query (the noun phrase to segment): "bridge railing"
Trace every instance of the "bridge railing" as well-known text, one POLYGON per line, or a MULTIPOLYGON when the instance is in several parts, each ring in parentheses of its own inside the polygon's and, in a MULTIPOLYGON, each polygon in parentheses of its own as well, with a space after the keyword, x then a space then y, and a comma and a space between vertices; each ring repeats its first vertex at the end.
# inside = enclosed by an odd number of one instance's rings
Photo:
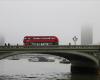
POLYGON ((91 50, 93 48, 94 50, 94 48, 98 49, 96 48, 100 49, 100 45, 59 45, 45 46, 30 46, 16 45, 9 45, 7 46, 0 46, 0 50, 2 48, 65 48, 78 49, 85 49, 83 48, 88 49, 90 48, 91 50))

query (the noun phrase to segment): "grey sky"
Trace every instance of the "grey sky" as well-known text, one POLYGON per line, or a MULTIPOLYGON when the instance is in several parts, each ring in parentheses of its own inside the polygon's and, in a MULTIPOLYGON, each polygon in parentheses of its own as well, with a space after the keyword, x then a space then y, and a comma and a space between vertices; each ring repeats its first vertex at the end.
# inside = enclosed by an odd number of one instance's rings
POLYGON ((80 44, 80 41, 81 27, 88 24, 92 26, 94 31, 94 43, 100 42, 100 36, 99 38, 100 30, 100 1, 98 0, 0 0, 0 34, 2 34, 5 38, 7 43, 15 44, 18 43, 22 44, 23 37, 27 35, 54 35, 59 37, 61 45, 62 44, 68 44, 70 41, 73 45, 72 37, 76 35, 79 38, 77 43, 80 44))

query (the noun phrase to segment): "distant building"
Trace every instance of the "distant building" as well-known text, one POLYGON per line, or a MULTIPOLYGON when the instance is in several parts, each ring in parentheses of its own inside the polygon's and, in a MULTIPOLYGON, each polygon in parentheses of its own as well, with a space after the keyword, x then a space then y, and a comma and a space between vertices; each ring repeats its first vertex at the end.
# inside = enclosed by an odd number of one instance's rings
POLYGON ((86 27, 82 27, 81 32, 81 45, 86 45, 93 44, 93 32, 92 27, 88 26, 84 26, 86 27))
POLYGON ((5 40, 3 36, 1 34, 0 37, 0 46, 3 46, 5 44, 5 40))

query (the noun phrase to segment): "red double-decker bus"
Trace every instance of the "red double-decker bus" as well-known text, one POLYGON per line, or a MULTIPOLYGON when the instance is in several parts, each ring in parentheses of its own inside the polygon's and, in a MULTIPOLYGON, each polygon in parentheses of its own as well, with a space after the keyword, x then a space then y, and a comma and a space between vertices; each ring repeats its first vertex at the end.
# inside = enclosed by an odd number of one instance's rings
POLYGON ((43 46, 54 45, 58 45, 59 43, 59 41, 57 37, 55 36, 25 36, 23 42, 25 47, 26 46, 43 46))

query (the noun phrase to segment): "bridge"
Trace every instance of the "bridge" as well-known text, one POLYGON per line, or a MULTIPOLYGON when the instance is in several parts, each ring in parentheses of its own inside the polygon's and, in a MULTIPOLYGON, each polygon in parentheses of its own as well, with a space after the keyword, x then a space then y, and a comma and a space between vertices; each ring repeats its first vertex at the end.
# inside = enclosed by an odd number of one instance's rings
POLYGON ((71 64, 71 72, 74 73, 86 73, 90 74, 90 73, 94 74, 98 72, 100 69, 100 45, 62 45, 56 46, 58 45, 48 46, 28 46, 14 45, 16 46, 12 45, 7 45, 9 46, 0 46, 0 59, 6 58, 6 57, 19 54, 26 54, 28 53, 35 54, 33 53, 38 54, 49 54, 58 56, 66 58, 70 60, 71 64))

